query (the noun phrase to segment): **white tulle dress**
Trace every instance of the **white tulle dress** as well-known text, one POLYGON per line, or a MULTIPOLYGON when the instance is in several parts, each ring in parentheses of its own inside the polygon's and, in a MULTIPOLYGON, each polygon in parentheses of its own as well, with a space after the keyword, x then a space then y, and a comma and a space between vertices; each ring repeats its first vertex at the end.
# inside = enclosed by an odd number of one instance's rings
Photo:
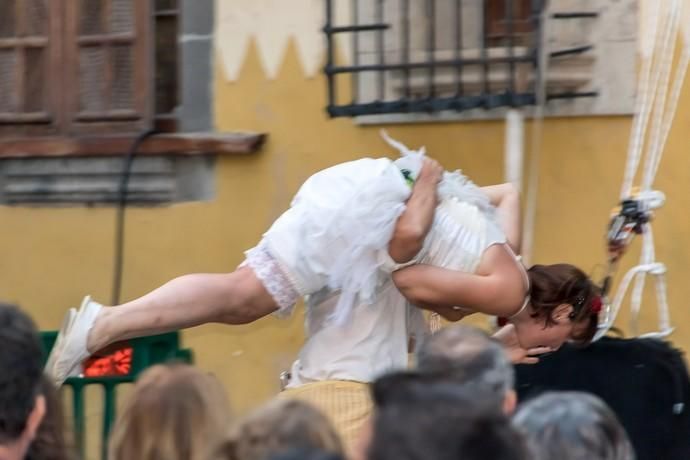
MULTIPOLYGON (((366 158, 336 165, 314 174, 302 186, 294 198, 289 209, 277 219, 257 246, 247 252, 246 265, 250 266, 279 305, 281 313, 288 313, 299 297, 314 294, 325 289, 339 292, 339 300, 328 318, 336 324, 344 324, 350 316, 355 305, 375 305, 379 289, 398 266, 389 258, 387 250, 397 219, 402 213, 422 164, 424 151, 413 151, 387 137, 388 142, 400 150, 403 155, 398 160, 366 158)), ((439 201, 432 227, 420 252, 413 262, 425 263, 474 273, 486 248, 492 244, 505 242, 505 237, 494 219, 494 209, 479 188, 458 171, 445 173, 438 189, 439 201)))

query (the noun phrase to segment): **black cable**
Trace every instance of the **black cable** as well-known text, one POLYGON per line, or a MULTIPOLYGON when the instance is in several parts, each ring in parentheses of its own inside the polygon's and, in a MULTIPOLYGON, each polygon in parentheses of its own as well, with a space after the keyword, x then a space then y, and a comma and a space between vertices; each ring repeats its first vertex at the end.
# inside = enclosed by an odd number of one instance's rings
POLYGON ((150 137, 159 133, 155 129, 150 129, 140 134, 135 140, 126 155, 118 192, 118 203, 116 219, 115 237, 114 268, 111 305, 118 305, 120 301, 122 284, 122 277, 124 256, 123 252, 124 244, 124 235, 125 211, 127 203, 128 187, 132 167, 136 154, 143 143, 150 137))

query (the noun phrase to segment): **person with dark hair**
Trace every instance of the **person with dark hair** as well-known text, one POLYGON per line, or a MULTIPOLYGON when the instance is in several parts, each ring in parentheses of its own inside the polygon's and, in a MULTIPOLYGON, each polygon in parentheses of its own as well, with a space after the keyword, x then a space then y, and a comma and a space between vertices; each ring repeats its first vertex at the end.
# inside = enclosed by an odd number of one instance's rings
POLYGON ((46 411, 46 399, 40 390, 42 371, 42 350, 37 330, 32 320, 15 306, 0 303, 0 458, 4 460, 19 460, 24 458, 31 443, 35 437, 46 411))
POLYGON ((25 460, 67 460, 72 458, 65 439, 62 403, 59 397, 58 392, 48 377, 44 375, 41 380, 40 387, 40 394, 44 396, 46 401, 46 414, 26 455, 25 460))
POLYGON ((560 460, 635 460, 635 454, 625 431, 614 414, 602 400, 593 395, 581 392, 549 392, 541 395, 521 405, 513 420, 513 424, 524 434, 531 452, 531 458, 535 460, 550 460, 556 458, 560 460))
POLYGON ((479 390, 504 413, 511 414, 515 408, 517 398, 514 389, 514 369, 502 345, 483 331, 473 327, 464 325, 452 325, 427 338, 417 350, 416 371, 439 381, 445 381, 469 390, 479 390))
MULTIPOLYGON (((555 349, 562 345, 564 335, 576 343, 585 344, 591 342, 597 330, 599 313, 602 307, 601 290, 581 269, 569 264, 555 264, 551 265, 534 265, 527 270, 530 283, 529 309, 531 318, 540 320, 542 326, 528 321, 510 321, 515 327, 519 337, 531 336, 538 340, 540 345, 545 345, 555 349)), ((529 348, 532 343, 524 343, 529 348)))
POLYGON ((528 460, 527 452, 522 436, 511 426, 508 418, 485 398, 477 398, 476 392, 460 389, 457 385, 406 380, 403 375, 392 388, 391 381, 374 383, 374 393, 377 404, 372 436, 367 455, 367 460, 488 460, 528 460), (376 387, 380 383, 385 383, 382 387, 376 387))

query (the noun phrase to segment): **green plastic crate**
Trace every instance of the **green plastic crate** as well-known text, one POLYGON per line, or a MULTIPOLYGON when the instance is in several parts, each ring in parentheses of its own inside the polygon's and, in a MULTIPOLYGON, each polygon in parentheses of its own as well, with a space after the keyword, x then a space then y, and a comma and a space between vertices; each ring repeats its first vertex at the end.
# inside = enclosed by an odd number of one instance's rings
MULTIPOLYGON (((160 335, 129 340, 122 347, 133 349, 130 373, 125 376, 83 377, 70 377, 64 384, 73 390, 73 405, 75 446, 82 459, 85 454, 85 388, 90 385, 102 386, 104 393, 102 444, 101 458, 105 460, 107 456, 107 443, 109 434, 116 417, 116 390, 118 385, 134 382, 139 374, 149 367, 158 364, 169 362, 178 362, 193 363, 193 355, 190 349, 179 349, 179 332, 173 332, 160 335)), ((41 333, 41 339, 44 351, 44 359, 46 359, 57 337, 57 331, 47 331, 41 333)))

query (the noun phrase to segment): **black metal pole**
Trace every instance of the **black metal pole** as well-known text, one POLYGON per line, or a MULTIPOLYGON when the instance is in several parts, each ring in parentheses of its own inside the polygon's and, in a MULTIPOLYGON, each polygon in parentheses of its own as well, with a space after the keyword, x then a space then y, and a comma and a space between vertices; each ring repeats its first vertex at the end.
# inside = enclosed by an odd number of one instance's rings
POLYGON ((490 94, 489 73, 488 53, 487 44, 488 24, 488 20, 486 0, 482 0, 481 3, 481 25, 482 23, 481 32, 481 43, 480 48, 481 46, 482 75, 482 96, 486 102, 485 107, 488 102, 490 94))
MULTIPOLYGON (((506 21, 508 53, 510 58, 514 58, 514 22, 513 0, 505 0, 506 15, 505 19, 506 21)), ((515 76, 515 63, 511 59, 508 64, 509 66, 509 79, 508 90, 511 101, 511 107, 515 106, 513 99, 516 91, 515 76)))
MULTIPOLYGON (((357 30, 352 33, 353 59, 353 65, 358 66, 359 64, 359 34, 357 30)), ((359 101, 359 74, 355 73, 351 76, 352 92, 352 99, 354 105, 359 101)), ((355 26, 359 26, 359 0, 352 0, 352 21, 355 26)))
POLYGON ((536 98, 536 102, 538 105, 547 101, 540 100, 541 86, 545 82, 542 82, 542 66, 543 66, 541 49, 544 45, 543 40, 543 25, 541 20, 542 12, 542 0, 532 0, 531 5, 532 9, 531 14, 531 19, 533 24, 534 32, 533 36, 535 41, 533 44, 534 66, 535 77, 534 80, 535 83, 534 92, 536 98))
POLYGON ((325 26, 327 38, 327 55, 326 72, 328 84, 328 108, 329 110, 335 106, 335 92, 336 90, 335 75, 332 71, 334 64, 334 42, 333 44, 334 37, 330 30, 333 24, 333 7, 332 2, 335 0, 326 0, 326 26, 325 26))
POLYGON ((405 98, 409 99, 411 97, 410 80, 410 70, 408 66, 410 61, 410 4, 409 0, 401 0, 402 4, 402 16, 401 20, 402 24, 401 31, 402 29, 402 63, 404 67, 404 90, 405 98))
POLYGON ((464 91, 462 79, 463 64, 461 58, 462 47, 463 39, 462 35, 463 31, 462 24, 462 15, 461 0, 455 0, 455 28, 456 32, 455 37, 455 49, 454 58, 458 63, 455 70, 455 76, 456 96, 461 97, 464 91))
MULTIPOLYGON (((377 32, 377 38, 378 60, 379 65, 385 66, 384 33, 382 29, 377 32)), ((382 70, 378 72, 378 99, 382 102, 385 98, 385 71, 382 70)), ((384 0, 377 0, 376 22, 383 25, 383 4, 384 0)))
POLYGON ((353 66, 334 66, 329 71, 334 74, 343 73, 389 70, 422 69, 428 69, 431 67, 456 67, 460 64, 467 65, 479 65, 491 63, 499 64, 508 63, 511 59, 515 62, 534 62, 534 56, 515 56, 512 59, 506 56, 502 57, 498 56, 484 59, 480 58, 462 59, 458 60, 452 59, 447 59, 430 62, 418 62, 386 64, 381 65, 377 64, 353 66))
POLYGON ((426 0, 427 30, 427 61, 429 65, 428 68, 428 97, 432 99, 435 95, 435 87, 434 83, 435 77, 435 61, 434 57, 435 43, 435 0, 426 0))

